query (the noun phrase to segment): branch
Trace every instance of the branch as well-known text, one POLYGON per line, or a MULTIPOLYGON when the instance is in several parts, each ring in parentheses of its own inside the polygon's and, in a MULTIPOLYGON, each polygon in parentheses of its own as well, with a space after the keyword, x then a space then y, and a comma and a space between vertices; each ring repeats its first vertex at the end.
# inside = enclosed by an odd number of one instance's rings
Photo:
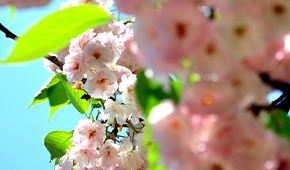
MULTIPOLYGON (((10 39, 17 40, 15 39, 19 36, 17 36, 13 33, 10 31, 0 23, 0 30, 5 33, 5 34, 7 38, 12 38, 10 39)), ((64 64, 60 61, 56 58, 58 57, 52 56, 47 56, 49 57, 44 57, 49 60, 60 68, 61 72, 63 70, 63 66, 64 64)))
POLYGON ((259 75, 263 81, 264 82, 269 85, 276 89, 278 89, 282 91, 283 93, 280 97, 271 103, 270 108, 273 107, 275 107, 284 110, 285 112, 289 112, 290 108, 290 86, 289 84, 274 80, 271 80, 268 74, 264 73, 263 73, 259 75))
POLYGON ((63 70, 63 66, 64 64, 60 61, 56 58, 58 57, 52 56, 47 56, 49 57, 44 57, 49 60, 53 63, 57 65, 60 69, 62 71, 63 70))
POLYGON ((0 23, 0 30, 5 33, 7 38, 10 38, 14 40, 18 37, 15 35, 15 34, 10 31, 0 23))

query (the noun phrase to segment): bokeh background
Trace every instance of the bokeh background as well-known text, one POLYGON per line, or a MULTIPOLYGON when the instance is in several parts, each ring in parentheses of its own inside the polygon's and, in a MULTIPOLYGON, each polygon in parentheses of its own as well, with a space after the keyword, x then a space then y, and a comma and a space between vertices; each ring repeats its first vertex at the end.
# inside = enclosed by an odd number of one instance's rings
MULTIPOLYGON (((32 101, 35 94, 46 82, 51 75, 43 66, 43 60, 37 60, 26 64, 10 65, 0 65, 0 170, 53 170, 54 166, 54 162, 49 163, 50 154, 46 149, 43 142, 45 136, 49 131, 60 130, 71 131, 77 124, 79 119, 86 117, 77 112, 72 105, 65 106, 57 111, 52 117, 49 123, 47 123, 49 112, 49 105, 48 101, 38 105, 33 106, 29 109, 27 109, 32 101)), ((17 35, 20 36, 31 26, 45 16, 57 10, 62 2, 66 0, 53 0, 50 4, 44 7, 38 8, 31 8, 23 10, 16 10, 12 21, 10 21, 10 11, 8 7, 0 7, 0 21, 4 26, 17 35)), ((0 61, 8 56, 15 42, 11 39, 6 38, 4 33, 0 32, 0 61)), ((269 99, 273 100, 279 96, 279 91, 269 95, 269 99)), ((55 26, 51 22, 51 27, 55 26)))

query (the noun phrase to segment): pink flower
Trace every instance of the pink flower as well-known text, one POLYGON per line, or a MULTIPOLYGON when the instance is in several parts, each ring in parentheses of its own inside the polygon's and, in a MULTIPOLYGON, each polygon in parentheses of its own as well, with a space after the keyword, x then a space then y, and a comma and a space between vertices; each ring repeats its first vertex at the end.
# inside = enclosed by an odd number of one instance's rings
POLYGON ((82 145, 78 144, 71 148, 69 155, 70 157, 71 158, 75 160, 79 167, 92 168, 96 166, 97 152, 97 150, 84 145, 82 145))
POLYGON ((117 81, 119 85, 122 81, 121 79, 123 75, 126 75, 126 77, 129 77, 132 73, 129 69, 123 66, 117 65, 118 66, 110 67, 110 68, 116 75, 117 77, 117 81))
POLYGON ((66 170, 64 169, 58 164, 56 165, 55 166, 55 170, 66 170))
POLYGON ((116 0, 115 2, 120 11, 124 12, 128 14, 136 14, 140 9, 142 5, 150 2, 152 0, 116 0))
POLYGON ((103 119, 108 120, 108 123, 114 123, 114 122, 116 118, 117 123, 123 125, 121 124, 125 124, 127 119, 129 118, 130 112, 129 106, 125 105, 122 105, 120 100, 115 101, 117 102, 111 100, 107 100, 105 103, 106 108, 103 113, 102 116, 103 119))
POLYGON ((103 125, 102 125, 100 121, 97 121, 93 123, 92 122, 91 120, 87 120, 81 119, 75 129, 74 134, 73 133, 74 138, 73 140, 75 144, 80 143, 89 147, 96 148, 94 147, 100 146, 102 145, 104 140, 106 136, 105 131, 106 131, 106 127, 103 125))
POLYGON ((261 3, 262 7, 262 10, 261 15, 266 24, 265 28, 275 37, 276 36, 281 37, 285 35, 287 33, 289 33, 290 25, 290 5, 288 0, 266 0, 265 2, 261 3))
POLYGON ((69 157, 70 148, 65 155, 60 158, 59 159, 59 166, 65 170, 70 170, 73 166, 73 159, 69 157))
POLYGON ((101 146, 99 150, 99 156, 97 160, 98 164, 101 168, 111 170, 119 166, 120 162, 120 157, 119 155, 120 149, 119 145, 115 144, 114 143, 112 140, 107 140, 104 145, 101 146))
POLYGON ((212 81, 200 81, 190 85, 186 86, 184 90, 182 95, 183 103, 185 103, 190 109, 193 113, 207 114, 214 113, 220 114, 223 115, 230 113, 232 114, 237 112, 237 108, 239 96, 238 97, 236 93, 231 86, 223 81, 214 82, 212 81))
POLYGON ((170 1, 169 3, 165 4, 163 8, 159 11, 148 9, 143 10, 137 17, 135 37, 137 42, 140 47, 140 52, 143 56, 147 66, 151 67, 157 73, 164 72, 162 73, 179 71, 184 68, 181 63, 182 59, 187 56, 191 49, 196 46, 200 39, 200 33, 204 27, 205 19, 202 13, 198 10, 194 4, 186 1, 170 1), (146 15, 150 12, 150 16, 146 15))
POLYGON ((140 154, 137 150, 132 150, 133 148, 132 142, 131 142, 130 138, 123 138, 120 144, 121 148, 122 151, 120 152, 121 162, 122 167, 123 167, 129 170, 141 169, 143 165, 145 162, 141 155, 140 154))
POLYGON ((133 41, 131 36, 131 38, 125 40, 127 41, 124 42, 125 50, 121 53, 121 57, 118 59, 117 64, 120 65, 121 65, 131 70, 132 73, 136 73, 137 71, 143 67, 143 65, 140 60, 140 58, 137 54, 136 48, 134 53, 133 49, 134 51, 134 45, 136 46, 133 41))
POLYGON ((247 57, 251 57, 257 53, 262 51, 265 47, 265 42, 267 42, 268 35, 264 28, 264 23, 262 19, 254 12, 250 10, 243 11, 237 10, 242 8, 238 7, 232 8, 225 11, 221 15, 223 16, 219 22, 217 22, 217 26, 216 28, 219 32, 219 37, 222 45, 228 55, 239 60, 247 57))
POLYGON ((115 93, 118 87, 117 78, 113 71, 112 71, 107 68, 100 68, 95 71, 89 72, 87 76, 87 81, 84 86, 84 88, 92 97, 97 98, 107 99, 108 98, 115 93))
POLYGON ((120 53, 117 48, 119 44, 114 36, 111 34, 100 33, 99 35, 98 33, 98 37, 92 39, 86 46, 83 51, 84 56, 88 65, 91 67, 95 68, 106 67, 110 67, 115 65, 120 56, 120 53))
POLYGON ((214 74, 219 75, 225 73, 230 70, 229 69, 229 65, 231 65, 235 62, 231 57, 227 56, 227 55, 222 47, 221 43, 217 37, 217 32, 213 28, 209 23, 202 33, 202 37, 197 45, 193 48, 192 49, 187 57, 191 63, 191 68, 190 68, 193 72, 204 75, 205 74, 214 74))
POLYGON ((71 43, 69 47, 69 51, 70 53, 74 52, 78 52, 82 51, 82 50, 87 44, 96 34, 93 29, 90 29, 88 30, 76 38, 73 38, 70 43, 71 43))
POLYGON ((72 53, 70 53, 65 59, 65 63, 63 67, 63 74, 67 76, 67 80, 70 82, 79 81, 83 78, 85 73, 89 70, 89 68, 85 62, 83 57, 82 53, 74 52, 72 53))

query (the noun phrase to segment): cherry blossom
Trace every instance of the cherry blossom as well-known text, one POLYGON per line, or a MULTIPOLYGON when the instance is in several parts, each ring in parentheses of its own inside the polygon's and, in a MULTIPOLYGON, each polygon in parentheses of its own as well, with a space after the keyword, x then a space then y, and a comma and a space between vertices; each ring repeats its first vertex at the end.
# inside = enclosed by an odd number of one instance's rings
POLYGON ((112 71, 107 68, 99 68, 98 70, 94 71, 88 73, 87 77, 87 81, 85 85, 84 84, 84 89, 89 92, 90 95, 95 98, 99 98, 106 99, 110 97, 110 96, 114 94, 118 87, 117 78, 113 71, 112 71))
POLYGON ((63 67, 63 74, 67 76, 67 80, 70 82, 78 81, 82 80, 83 77, 84 79, 84 75, 89 69, 89 68, 86 63, 82 53, 74 52, 72 53, 70 53, 65 59, 65 63, 63 67))
POLYGON ((95 147, 100 146, 103 144, 103 140, 104 140, 106 136, 105 133, 106 127, 103 125, 102 125, 100 121, 97 121, 93 123, 92 122, 91 120, 87 120, 81 119, 75 129, 73 134, 75 139, 73 139, 74 143, 78 144, 79 143, 91 147, 95 147))
POLYGON ((120 150, 120 146, 116 144, 114 144, 113 140, 107 140, 104 145, 101 146, 99 152, 98 161, 97 159, 98 164, 101 168, 111 170, 117 167, 120 163, 120 158, 119 154, 120 150))

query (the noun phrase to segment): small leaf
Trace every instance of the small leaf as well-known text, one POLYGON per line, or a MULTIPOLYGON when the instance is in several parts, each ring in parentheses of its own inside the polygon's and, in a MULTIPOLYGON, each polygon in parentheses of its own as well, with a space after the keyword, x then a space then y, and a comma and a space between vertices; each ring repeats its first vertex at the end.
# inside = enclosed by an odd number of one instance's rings
POLYGON ((73 146, 72 142, 70 140, 73 136, 73 135, 67 132, 63 131, 52 131, 47 134, 44 140, 45 147, 47 148, 51 155, 50 161, 51 161, 55 158, 59 158, 66 154, 67 150, 68 149, 73 146))
POLYGON ((290 140, 290 119, 286 112, 282 110, 278 109, 269 113, 269 118, 268 122, 267 127, 279 135, 280 135, 289 140, 290 140))
POLYGON ((68 105, 70 102, 70 101, 66 93, 66 91, 62 83, 62 82, 59 81, 58 83, 48 89, 47 90, 47 95, 49 99, 50 107, 50 112, 49 117, 47 122, 49 122, 49 121, 51 117, 55 112, 55 111, 64 106, 68 105))
POLYGON ((162 99, 169 98, 171 97, 163 91, 162 87, 163 86, 159 84, 150 79, 148 79, 145 75, 145 71, 143 70, 139 72, 137 76, 136 91, 137 97, 140 105, 143 110, 146 119, 149 115, 152 108, 160 103, 162 99))
POLYGON ((144 70, 143 70, 138 73, 137 77, 136 90, 137 98, 140 105, 143 110, 146 119, 149 115, 154 106, 158 105, 163 99, 172 99, 177 105, 180 101, 180 97, 183 87, 181 80, 176 76, 176 80, 172 79, 171 80, 171 92, 167 93, 163 91, 162 85, 156 82, 152 79, 147 78, 144 70))
POLYGON ((90 100, 91 100, 92 106, 94 108, 99 108, 104 107, 104 104, 106 100, 100 99, 101 98, 96 99, 92 97, 90 100))
POLYGON ((58 165, 59 163, 59 158, 55 158, 55 161, 54 166, 58 165))
POLYGON ((81 99, 81 97, 87 93, 83 90, 79 90, 78 93, 72 86, 72 85, 67 83, 66 76, 65 76, 61 74, 57 74, 57 75, 61 81, 71 102, 78 111, 82 114, 86 113, 88 111, 89 107, 90 106, 88 101, 84 99, 81 99))
POLYGON ((42 88, 37 92, 33 101, 28 108, 28 109, 32 106, 43 102, 47 100, 49 100, 50 106, 50 110, 49 117, 47 123, 48 123, 50 119, 55 112, 56 110, 69 104, 70 102, 69 98, 67 96, 66 91, 57 75, 52 75, 42 88))
POLYGON ((28 109, 32 106, 36 104, 38 104, 43 102, 47 100, 48 100, 47 91, 47 89, 54 85, 58 83, 59 81, 58 77, 57 77, 54 75, 52 75, 46 83, 41 88, 35 95, 34 99, 28 108, 28 109))
POLYGON ((62 49, 68 45, 71 39, 76 37, 90 28, 97 28, 95 27, 108 23, 111 17, 104 9, 99 6, 86 4, 83 4, 73 7, 66 8, 62 10, 59 10, 47 16, 33 26, 25 33, 20 37, 16 39, 17 41, 9 57, 2 61, 0 63, 17 63, 26 62, 38 59, 46 55, 50 52, 57 52, 62 49))
POLYGON ((16 9, 15 6, 11 5, 8 5, 10 10, 10 22, 13 20, 16 9))

